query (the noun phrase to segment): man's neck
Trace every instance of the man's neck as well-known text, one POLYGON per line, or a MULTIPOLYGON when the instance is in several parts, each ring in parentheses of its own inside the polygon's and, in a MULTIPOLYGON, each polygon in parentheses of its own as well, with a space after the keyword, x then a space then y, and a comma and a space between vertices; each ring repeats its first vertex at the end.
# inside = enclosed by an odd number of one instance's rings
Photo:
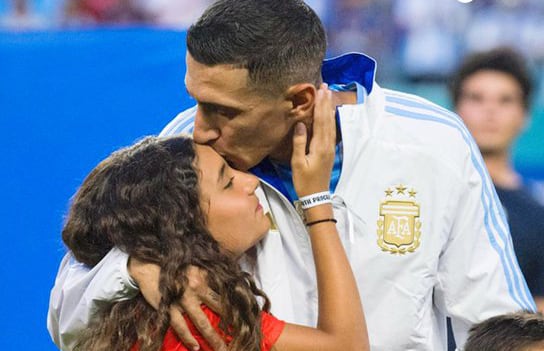
POLYGON ((522 185, 522 181, 520 175, 516 172, 511 163, 511 158, 509 153, 496 153, 494 154, 484 154, 483 156, 486 166, 494 184, 502 188, 514 190, 519 189, 522 185))
POLYGON ((337 107, 342 105, 349 104, 356 104, 357 102, 357 93, 354 91, 333 91, 333 101, 337 107))
MULTIPOLYGON (((281 164, 289 165, 291 160, 292 150, 292 140, 293 136, 291 131, 286 137, 280 144, 280 146, 277 150, 270 154, 270 158, 274 161, 281 164)), ((336 107, 343 105, 350 104, 357 104, 357 96, 356 92, 349 91, 343 92, 333 91, 333 101, 336 107)), ((308 134, 308 143, 310 142, 312 134, 311 129, 308 134)), ((341 140, 338 129, 337 143, 341 140)))

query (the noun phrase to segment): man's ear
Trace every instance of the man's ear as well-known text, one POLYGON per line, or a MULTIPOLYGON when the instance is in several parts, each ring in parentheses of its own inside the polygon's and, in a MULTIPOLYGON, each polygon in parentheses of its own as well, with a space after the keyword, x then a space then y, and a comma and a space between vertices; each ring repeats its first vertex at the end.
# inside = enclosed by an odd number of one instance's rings
POLYGON ((306 121, 313 116, 313 111, 317 89, 313 84, 307 83, 301 83, 290 86, 287 90, 286 93, 286 99, 291 102, 291 108, 289 115, 297 121, 306 121))

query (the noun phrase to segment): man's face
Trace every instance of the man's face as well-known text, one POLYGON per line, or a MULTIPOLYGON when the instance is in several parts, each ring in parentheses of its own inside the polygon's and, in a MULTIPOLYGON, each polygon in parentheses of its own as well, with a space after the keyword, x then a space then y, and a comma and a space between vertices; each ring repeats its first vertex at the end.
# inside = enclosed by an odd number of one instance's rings
POLYGON ((267 156, 272 156, 285 153, 290 147, 290 139, 288 135, 296 121, 289 114, 292 103, 283 96, 272 96, 255 90, 248 86, 248 70, 225 65, 208 66, 198 63, 187 53, 187 70, 185 81, 188 92, 198 103, 193 136, 196 143, 210 145, 234 167, 241 170, 246 170, 256 165, 267 156))
POLYGON ((514 140, 523 128, 525 121, 525 108, 523 103, 521 87, 513 77, 505 73, 491 70, 482 70, 466 78, 461 87, 461 94, 456 107, 457 112, 464 121, 470 131, 483 154, 491 154, 508 152, 514 140))

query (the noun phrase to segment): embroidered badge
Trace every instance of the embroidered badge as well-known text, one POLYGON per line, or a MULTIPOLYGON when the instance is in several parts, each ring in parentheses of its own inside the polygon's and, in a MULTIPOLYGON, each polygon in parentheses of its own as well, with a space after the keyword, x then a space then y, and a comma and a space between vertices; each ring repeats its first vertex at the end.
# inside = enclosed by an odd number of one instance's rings
POLYGON ((382 251, 387 251, 393 254, 404 254, 415 251, 420 245, 421 223, 419 220, 420 210, 419 204, 414 200, 417 193, 413 188, 408 190, 406 186, 400 184, 394 187, 391 187, 385 190, 385 198, 380 205, 379 218, 377 222, 377 232, 378 238, 377 242, 382 251))

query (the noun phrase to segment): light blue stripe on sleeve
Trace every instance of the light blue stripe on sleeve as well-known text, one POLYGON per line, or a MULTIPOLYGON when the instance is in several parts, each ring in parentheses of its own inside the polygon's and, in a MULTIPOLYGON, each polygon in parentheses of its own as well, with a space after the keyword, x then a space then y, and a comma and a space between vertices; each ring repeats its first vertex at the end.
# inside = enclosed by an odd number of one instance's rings
POLYGON ((194 119, 196 112, 196 106, 184 111, 173 120, 161 131, 160 136, 169 136, 176 135, 182 133, 188 133, 192 135, 194 124, 194 119))
POLYGON ((174 129, 172 130, 171 135, 174 135, 179 134, 184 132, 187 133, 192 132, 192 130, 194 123, 194 119, 192 118, 188 118, 185 120, 180 122, 178 126, 174 129))
POLYGON ((483 162, 475 144, 466 128, 457 116, 446 110, 428 103, 424 103, 417 100, 404 97, 388 95, 385 100, 404 106, 426 110, 434 114, 429 114, 398 108, 391 106, 386 106, 386 111, 403 117, 436 122, 450 126, 458 130, 467 144, 470 148, 472 161, 483 182, 481 198, 484 209, 484 222, 490 243, 498 254, 502 264, 511 297, 524 309, 535 310, 536 308, 530 295, 525 281, 519 273, 519 267, 514 256, 511 238, 506 229, 506 222, 503 210, 500 206, 494 187, 490 186, 491 182, 484 169, 483 162), (497 242, 494 236, 494 230, 498 233, 500 238, 504 242, 505 250, 503 250, 497 242), (500 213, 500 219, 496 217, 495 212, 489 208, 493 207, 500 213))

